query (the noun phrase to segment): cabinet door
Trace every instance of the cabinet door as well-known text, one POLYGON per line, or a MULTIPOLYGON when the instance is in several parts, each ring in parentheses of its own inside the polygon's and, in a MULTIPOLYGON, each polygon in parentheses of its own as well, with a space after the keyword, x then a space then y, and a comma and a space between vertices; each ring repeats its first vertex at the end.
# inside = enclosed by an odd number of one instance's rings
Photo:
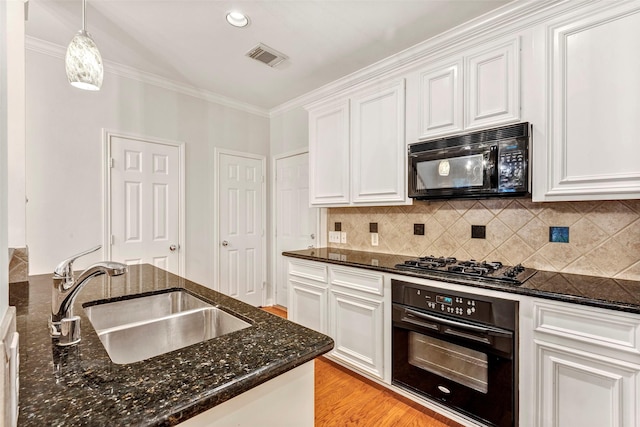
POLYGON ((419 109, 419 138, 424 139, 446 134, 463 131, 463 125, 463 62, 460 60, 435 67, 420 73, 419 80, 420 84, 419 109))
POLYGON ((519 39, 513 39, 505 43, 470 54, 465 58, 466 92, 465 128, 470 129, 493 126, 518 121, 520 117, 520 89, 519 66, 519 39))
POLYGON ((350 184, 349 175, 350 170, 349 135, 349 102, 346 100, 341 102, 322 106, 310 110, 309 115, 309 188, 311 205, 348 205, 350 200, 349 188, 350 184))
POLYGON ((369 204, 393 203, 397 204, 406 201, 406 175, 405 171, 406 155, 406 146, 404 140, 404 108, 405 104, 404 79, 394 83, 390 86, 352 98, 351 143, 352 202, 356 204, 360 203, 369 204))
POLYGON ((547 27, 547 66, 550 77, 549 92, 549 125, 546 170, 536 169, 534 176, 544 177, 547 181, 542 196, 534 189, 535 199, 550 200, 640 199, 640 145, 638 141, 640 126, 638 115, 640 108, 640 57, 631 53, 640 51, 640 9, 636 1, 614 8, 610 3, 603 12, 565 19, 547 27))
POLYGON ((332 355, 378 378, 383 379, 383 302, 379 299, 368 298, 332 289, 330 293, 330 335, 334 339, 335 345, 332 355))
POLYGON ((328 311, 327 300, 327 288, 306 283, 290 276, 289 281, 289 305, 287 309, 287 319, 322 333, 327 333, 327 315, 328 311))
POLYGON ((638 412, 638 396, 640 392, 640 366, 582 352, 575 352, 556 345, 547 345, 539 342, 537 351, 539 376, 538 409, 539 418, 536 425, 543 427, 564 427, 569 426, 592 427, 634 427, 639 425, 638 412))

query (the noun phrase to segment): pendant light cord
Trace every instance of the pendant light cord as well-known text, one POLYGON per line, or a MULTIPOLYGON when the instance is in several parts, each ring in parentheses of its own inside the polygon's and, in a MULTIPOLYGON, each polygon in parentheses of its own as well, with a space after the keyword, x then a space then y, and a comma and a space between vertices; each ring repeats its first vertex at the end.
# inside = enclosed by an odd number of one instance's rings
POLYGON ((82 28, 83 32, 86 32, 86 0, 83 0, 82 3, 82 28))

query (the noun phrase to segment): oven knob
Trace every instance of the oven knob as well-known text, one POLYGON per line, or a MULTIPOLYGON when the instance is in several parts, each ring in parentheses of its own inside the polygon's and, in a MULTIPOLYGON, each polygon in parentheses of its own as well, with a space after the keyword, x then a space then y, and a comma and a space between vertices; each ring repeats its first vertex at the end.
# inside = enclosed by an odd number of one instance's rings
POLYGON ((472 310, 473 309, 469 308, 467 310, 467 315, 471 315, 472 314, 472 310))

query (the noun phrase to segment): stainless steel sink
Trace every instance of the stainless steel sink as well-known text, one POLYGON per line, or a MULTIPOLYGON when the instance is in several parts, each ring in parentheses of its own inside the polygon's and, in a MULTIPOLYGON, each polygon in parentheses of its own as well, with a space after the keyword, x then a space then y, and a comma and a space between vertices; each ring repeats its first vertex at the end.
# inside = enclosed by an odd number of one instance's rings
POLYGON ((170 292, 138 297, 120 301, 85 306, 85 311, 112 361, 118 364, 124 364, 136 362, 249 327, 249 323, 210 304, 182 290, 176 290, 170 292))

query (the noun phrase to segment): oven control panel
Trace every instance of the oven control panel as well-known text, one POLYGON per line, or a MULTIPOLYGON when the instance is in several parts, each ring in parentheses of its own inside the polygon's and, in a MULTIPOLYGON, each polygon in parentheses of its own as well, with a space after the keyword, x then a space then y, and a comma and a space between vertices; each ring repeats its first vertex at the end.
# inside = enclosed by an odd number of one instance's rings
POLYGON ((392 304, 399 304, 407 308, 411 308, 435 315, 440 314, 460 319, 477 322, 510 330, 515 330, 518 306, 518 302, 492 296, 469 293, 393 279, 391 280, 392 304))
POLYGON ((409 306, 428 311, 441 313, 451 315, 456 317, 479 321, 487 323, 492 321, 491 307, 491 303, 473 298, 458 295, 448 294, 446 291, 442 292, 410 287, 406 287, 403 304, 409 306))

